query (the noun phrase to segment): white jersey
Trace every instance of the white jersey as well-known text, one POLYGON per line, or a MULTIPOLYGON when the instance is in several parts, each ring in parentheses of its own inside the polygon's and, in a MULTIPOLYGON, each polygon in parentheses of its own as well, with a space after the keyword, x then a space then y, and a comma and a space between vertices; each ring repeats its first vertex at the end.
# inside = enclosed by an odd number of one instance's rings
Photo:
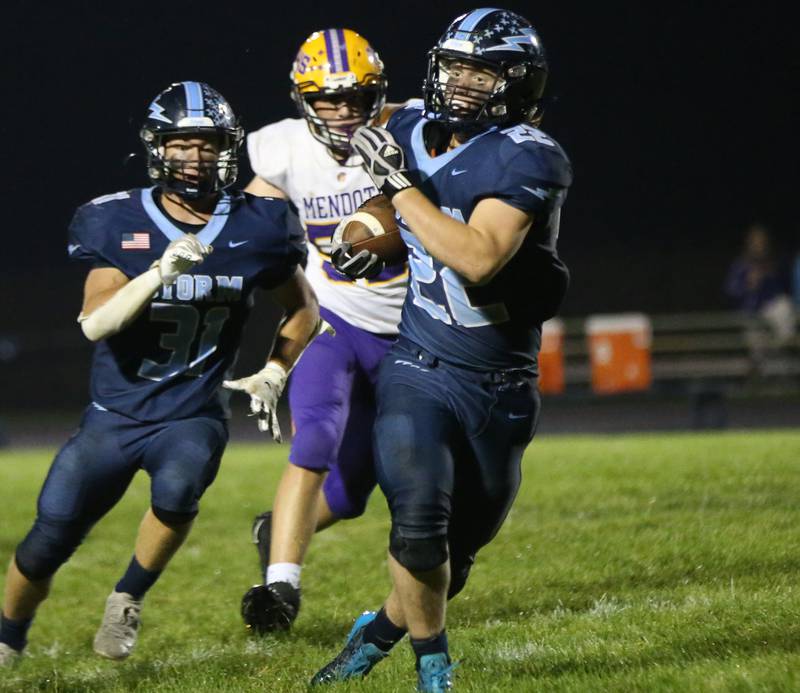
POLYGON ((406 263, 386 268, 376 279, 351 281, 338 274, 331 264, 329 255, 332 234, 341 219, 356 211, 363 202, 379 192, 360 164, 361 158, 354 155, 342 166, 328 152, 325 146, 313 137, 304 119, 286 119, 266 126, 248 135, 247 142, 251 167, 258 176, 283 191, 295 205, 307 232, 309 256, 306 276, 317 294, 320 304, 355 326, 373 333, 396 334, 408 281, 408 270, 406 263))

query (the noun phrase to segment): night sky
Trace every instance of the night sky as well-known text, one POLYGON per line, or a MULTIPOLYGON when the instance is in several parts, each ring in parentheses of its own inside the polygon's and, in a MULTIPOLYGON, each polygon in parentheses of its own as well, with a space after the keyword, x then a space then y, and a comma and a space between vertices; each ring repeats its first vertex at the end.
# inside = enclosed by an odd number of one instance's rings
MULTIPOLYGON (((773 3, 511 3, 503 5, 527 16, 539 30, 550 58, 549 104, 543 128, 561 142, 574 163, 575 181, 562 217, 560 249, 574 276, 564 313, 569 316, 630 309, 665 312, 726 307, 720 288, 727 264, 737 252, 745 225, 757 218, 770 223, 785 254, 795 249, 799 239, 795 213, 798 60, 795 28, 773 3)), ((221 3, 12 3, 5 11, 2 43, 5 103, 3 118, 5 219, 2 252, 3 329, 34 323, 45 312, 53 326, 71 326, 79 302, 81 271, 68 266, 65 251, 66 227, 76 206, 98 195, 145 184, 143 158, 122 166, 125 153, 140 150, 137 134, 148 102, 171 81, 205 80, 226 96, 248 131, 294 112, 288 96, 288 70, 297 47, 313 29, 346 26, 365 35, 385 60, 392 102, 419 95, 429 49, 454 16, 474 6, 455 2, 289 3, 232 1, 221 3)))

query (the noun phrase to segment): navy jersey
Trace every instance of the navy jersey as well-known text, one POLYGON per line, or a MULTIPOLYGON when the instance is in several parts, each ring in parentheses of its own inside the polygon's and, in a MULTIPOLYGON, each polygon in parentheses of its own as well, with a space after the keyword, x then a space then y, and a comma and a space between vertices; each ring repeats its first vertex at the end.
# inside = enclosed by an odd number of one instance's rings
MULTIPOLYGON (((304 231, 285 201, 239 193, 222 196, 209 223, 198 227, 198 239, 213 246, 212 254, 186 274, 181 274, 173 286, 159 288, 150 304, 126 329, 96 344, 91 369, 91 395, 96 405, 146 423, 201 415, 224 416, 226 410, 219 385, 234 363, 254 287, 274 288, 288 279, 305 256, 304 231)), ((170 241, 184 234, 155 203, 151 187, 99 197, 78 209, 69 227, 69 256, 74 259, 116 268, 131 279, 143 273, 162 255, 170 241)))
POLYGON ((413 104, 393 114, 386 126, 406 153, 408 169, 417 172, 422 192, 443 212, 466 223, 479 201, 494 197, 533 216, 533 224, 519 250, 491 281, 481 286, 474 285, 427 253, 401 218, 398 225, 409 248, 410 284, 402 315, 399 332, 443 360, 475 369, 535 368, 541 340, 541 323, 554 315, 563 298, 568 282, 568 272, 556 252, 561 207, 572 179, 571 166, 561 147, 543 132, 528 124, 490 128, 449 152, 432 157, 427 150, 423 130, 438 125, 422 116, 421 106, 413 104))

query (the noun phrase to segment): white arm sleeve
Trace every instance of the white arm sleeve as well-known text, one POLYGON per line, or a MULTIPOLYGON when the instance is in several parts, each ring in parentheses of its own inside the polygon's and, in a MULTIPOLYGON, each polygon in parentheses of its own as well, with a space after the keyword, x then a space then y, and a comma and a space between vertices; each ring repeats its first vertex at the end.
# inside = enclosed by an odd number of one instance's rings
POLYGON ((152 300, 154 294, 162 285, 162 280, 158 267, 153 267, 130 281, 119 289, 107 302, 94 310, 87 316, 81 313, 78 319, 84 334, 90 341, 98 341, 118 333, 133 321, 147 304, 152 300))

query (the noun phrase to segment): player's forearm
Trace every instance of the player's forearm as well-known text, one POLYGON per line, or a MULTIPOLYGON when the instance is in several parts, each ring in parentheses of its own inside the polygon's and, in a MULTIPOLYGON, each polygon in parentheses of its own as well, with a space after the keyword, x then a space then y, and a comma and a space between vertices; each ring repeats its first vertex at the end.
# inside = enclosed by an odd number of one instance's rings
POLYGON ((269 360, 279 362, 287 372, 292 368, 308 344, 317 335, 319 320, 319 308, 316 298, 311 296, 307 302, 288 313, 279 331, 269 360))
POLYGON ((83 312, 79 315, 78 320, 85 335, 90 341, 98 341, 109 337, 120 332, 132 322, 151 301, 155 292, 162 284, 161 278, 158 268, 152 268, 124 285, 111 294, 109 298, 88 313, 83 312))
POLYGON ((443 213, 418 189, 410 188, 396 194, 392 199, 392 203, 430 255, 455 271, 470 282, 481 283, 490 280, 507 260, 490 234, 484 233, 443 213))

